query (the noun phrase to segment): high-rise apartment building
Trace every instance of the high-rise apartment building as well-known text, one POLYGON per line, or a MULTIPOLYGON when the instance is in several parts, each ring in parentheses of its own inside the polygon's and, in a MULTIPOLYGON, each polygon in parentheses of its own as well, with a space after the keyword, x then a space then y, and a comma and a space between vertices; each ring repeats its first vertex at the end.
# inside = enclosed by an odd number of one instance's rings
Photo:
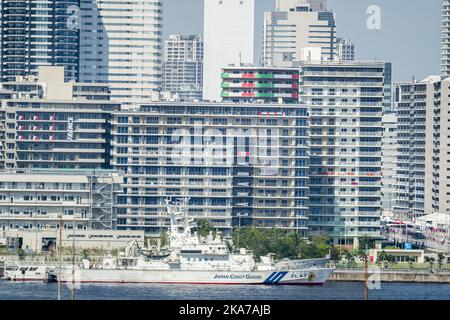
POLYGON ((18 77, 22 77, 37 74, 38 66, 65 66, 65 80, 78 80, 79 58, 79 47, 80 43, 78 27, 75 22, 71 24, 74 8, 78 8, 80 0, 41 0, 37 1, 23 0, 1 0, 0 5, 0 82, 11 81, 16 81, 18 77))
POLYGON ((395 180, 396 178, 394 213, 415 216, 420 216, 425 214, 425 192, 426 188, 425 165, 426 139, 426 111, 427 81, 420 82, 400 83, 394 84, 394 107, 397 119, 397 156, 395 169, 396 171, 395 180))
POLYGON ((426 137, 426 154, 425 173, 427 176, 425 198, 425 213, 437 213, 450 215, 450 146, 449 142, 450 132, 450 77, 439 81, 432 81, 428 83, 427 92, 427 109, 426 126, 427 130, 426 137))
POLYGON ((59 67, 39 67, 39 76, 35 79, 25 79, 21 82, 1 83, 0 88, 6 86, 12 93, 12 99, 2 99, 0 111, 3 115, 4 121, 4 165, 6 169, 56 168, 63 169, 106 169, 110 167, 110 149, 111 113, 119 109, 120 105, 108 100, 109 89, 105 84, 87 85, 64 82, 64 69, 59 67))
POLYGON ((396 201, 395 212, 408 216, 412 219, 419 216, 437 213, 450 214, 450 202, 449 198, 450 190, 450 166, 448 162, 449 147, 447 142, 450 128, 450 117, 448 113, 450 88, 450 80, 441 80, 439 76, 430 76, 419 82, 399 83, 395 85, 395 107, 398 120, 398 134, 397 139, 398 146, 396 184, 396 201))
POLYGON ((347 38, 337 39, 337 54, 339 59, 345 61, 351 61, 355 60, 355 46, 351 39, 347 38))
POLYGON ((204 0, 204 62, 203 85, 203 100, 216 101, 220 100, 221 69, 232 64, 236 65, 247 64, 253 64, 254 60, 254 28, 255 0, 204 0))
POLYGON ((450 77, 450 0, 443 0, 442 3, 442 46, 441 51, 442 49, 441 64, 441 74, 443 78, 450 77))
POLYGON ((179 100, 185 101, 202 100, 203 96, 203 38, 198 35, 191 35, 187 36, 179 35, 171 35, 165 43, 164 70, 163 75, 163 92, 169 92, 177 96, 179 100))
POLYGON ((298 94, 299 72, 298 68, 248 67, 243 66, 239 67, 227 67, 223 69, 222 76, 222 91, 221 95, 224 102, 237 102, 241 103, 250 102, 281 103, 298 103, 298 94))
POLYGON ((152 96, 159 91, 162 83, 162 0, 80 0, 81 4, 80 69, 80 81, 87 83, 106 83, 110 85, 112 100, 116 100, 126 104, 147 102, 152 100, 152 96))
POLYGON ((264 228, 276 228, 304 234, 306 230, 308 177, 307 108, 297 104, 264 104, 163 102, 148 104, 114 113, 112 146, 113 168, 124 173, 124 192, 118 199, 118 229, 144 229, 148 234, 157 235, 168 228, 170 219, 165 213, 166 199, 171 198, 190 197, 188 215, 195 219, 200 218, 207 219, 223 232, 228 233, 236 226, 252 226, 264 228))
POLYGON ((327 11, 321 1, 295 0, 277 0, 277 11, 273 12, 266 12, 264 18, 263 64, 266 66, 285 67, 292 66, 293 61, 308 60, 334 60, 336 52, 336 30, 335 15, 332 11, 327 11), (316 52, 312 56, 310 52, 316 52))
POLYGON ((332 237, 335 243, 357 245, 357 239, 362 236, 368 236, 374 238, 380 237, 381 195, 381 158, 383 130, 382 123, 382 112, 385 102, 384 89, 389 73, 390 64, 379 62, 338 61, 330 62, 321 61, 316 63, 304 62, 300 63, 300 102, 309 106, 310 118, 310 193, 308 227, 311 234, 326 234, 332 237))
POLYGON ((385 113, 382 120, 383 128, 382 151, 382 199, 383 215, 391 215, 394 210, 396 178, 395 180, 396 171, 395 171, 397 159, 397 118, 395 113, 391 112, 389 113, 385 113))

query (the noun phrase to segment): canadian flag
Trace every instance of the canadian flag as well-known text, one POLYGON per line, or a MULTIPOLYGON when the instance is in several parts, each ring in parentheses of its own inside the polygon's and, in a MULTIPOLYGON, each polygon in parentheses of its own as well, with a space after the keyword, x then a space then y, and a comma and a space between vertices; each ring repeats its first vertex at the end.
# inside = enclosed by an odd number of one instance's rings
POLYGON ((39 116, 35 116, 34 115, 33 120, 39 120, 39 116))
POLYGON ((39 141, 39 137, 37 136, 33 136, 33 140, 37 141, 38 139, 39 141))
POLYGON ((18 130, 19 129, 20 130, 24 130, 24 126, 19 126, 18 130))
POLYGON ((54 136, 50 136, 49 140, 52 141, 56 140, 55 139, 55 137, 54 136))
POLYGON ((22 141, 24 140, 24 137, 23 136, 19 136, 19 140, 22 141))
POLYGON ((24 116, 22 114, 20 117, 19 115, 19 120, 24 120, 24 116))
POLYGON ((50 118, 51 121, 55 120, 55 116, 53 115, 51 115, 50 118))
POLYGON ((38 126, 34 126, 33 129, 34 131, 39 130, 39 127, 38 126))
POLYGON ((55 126, 50 126, 49 130, 52 131, 56 130, 55 129, 55 126))

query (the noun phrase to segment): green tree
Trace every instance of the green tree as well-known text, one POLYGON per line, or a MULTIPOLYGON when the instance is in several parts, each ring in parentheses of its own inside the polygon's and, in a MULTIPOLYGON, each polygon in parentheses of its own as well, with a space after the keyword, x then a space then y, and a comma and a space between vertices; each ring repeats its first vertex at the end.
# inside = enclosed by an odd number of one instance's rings
POLYGON ((169 237, 166 231, 163 231, 161 234, 160 238, 161 248, 162 248, 168 245, 169 243, 169 237))
POLYGON ((334 261, 338 261, 340 260, 340 256, 339 251, 335 246, 331 246, 330 251, 330 260, 334 261))
POLYGON ((445 255, 443 253, 439 253, 438 256, 438 265, 439 269, 442 269, 443 268, 444 258, 445 260, 445 255))
POLYGON ((389 267, 389 263, 391 259, 390 255, 386 253, 387 252, 383 250, 378 254, 378 258, 377 261, 381 261, 383 267, 389 267))
POLYGON ((355 259, 354 255, 350 252, 347 252, 345 257, 347 261, 347 267, 350 268, 354 268, 356 265, 355 259))
POLYGON ((306 241, 300 234, 294 233, 288 233, 285 231, 277 229, 265 229, 245 227, 234 230, 233 241, 235 248, 243 247, 254 252, 255 258, 273 253, 277 259, 289 258, 294 259, 300 258, 304 259, 317 258, 323 258, 331 251, 330 238, 323 236, 312 237, 311 241, 306 241))
POLYGON ((21 259, 21 261, 25 259, 26 254, 25 250, 22 249, 22 248, 18 248, 20 249, 17 249, 17 254, 19 258, 20 261, 21 259))
POLYGON ((367 236, 362 236, 364 237, 359 237, 358 240, 359 245, 358 246, 358 255, 362 256, 363 255, 368 253, 366 251, 370 249, 374 249, 374 240, 367 236))
POLYGON ((387 256, 387 259, 388 263, 393 264, 395 264, 397 262, 395 256, 390 254, 387 256))
POLYGON ((414 265, 415 259, 411 257, 407 256, 406 259, 407 263, 408 261, 409 267, 411 270, 414 269, 414 265))
POLYGON ((208 235, 211 232, 215 233, 215 229, 211 222, 205 219, 198 219, 196 220, 197 230, 197 234, 200 236, 204 237, 208 235))
POLYGON ((425 258, 425 262, 428 263, 429 263, 430 272, 431 271, 433 271, 433 267, 435 259, 436 258, 432 257, 426 256, 425 258))
POLYGON ((86 259, 88 260, 90 256, 90 250, 88 249, 84 249, 81 251, 81 255, 82 259, 86 259))

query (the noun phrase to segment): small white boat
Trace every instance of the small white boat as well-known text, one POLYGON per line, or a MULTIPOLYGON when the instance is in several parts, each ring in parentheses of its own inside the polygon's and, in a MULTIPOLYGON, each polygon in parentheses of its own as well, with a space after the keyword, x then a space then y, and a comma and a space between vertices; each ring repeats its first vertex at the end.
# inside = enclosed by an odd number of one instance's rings
POLYGON ((25 263, 16 263, 12 264, 6 264, 4 271, 3 279, 11 281, 25 282, 26 281, 33 282, 33 281, 37 282, 50 281, 54 280, 54 276, 50 275, 55 271, 55 267, 41 264, 25 263))

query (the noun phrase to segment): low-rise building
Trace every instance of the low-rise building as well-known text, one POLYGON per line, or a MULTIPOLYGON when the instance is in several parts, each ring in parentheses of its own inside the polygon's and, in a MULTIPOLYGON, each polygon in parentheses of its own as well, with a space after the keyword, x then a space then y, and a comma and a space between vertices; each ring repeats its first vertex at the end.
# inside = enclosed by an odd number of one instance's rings
POLYGON ((123 181, 121 176, 117 173, 112 171, 66 170, 36 170, 24 171, 0 172, 0 231, 56 231, 62 223, 64 230, 110 230, 116 228, 116 211, 117 195, 120 190, 120 185, 123 181))
MULTIPOLYGON (((122 249, 126 247, 131 241, 137 241, 140 247, 144 247, 145 243, 144 231, 101 230, 63 230, 61 246, 64 248, 71 248, 74 244, 77 251, 85 249, 107 250, 122 249)), ((58 249, 59 245, 60 234, 58 230, 11 230, 0 232, 0 245, 5 246, 7 250, 15 251, 21 249, 28 253, 34 253, 38 254, 47 252, 58 249)))
POLYGON ((406 263, 410 261, 417 263, 424 263, 424 256, 425 258, 424 250, 415 250, 393 249, 369 249, 369 255, 371 262, 376 263, 380 259, 380 255, 384 254, 389 255, 394 257, 397 263, 406 263))

